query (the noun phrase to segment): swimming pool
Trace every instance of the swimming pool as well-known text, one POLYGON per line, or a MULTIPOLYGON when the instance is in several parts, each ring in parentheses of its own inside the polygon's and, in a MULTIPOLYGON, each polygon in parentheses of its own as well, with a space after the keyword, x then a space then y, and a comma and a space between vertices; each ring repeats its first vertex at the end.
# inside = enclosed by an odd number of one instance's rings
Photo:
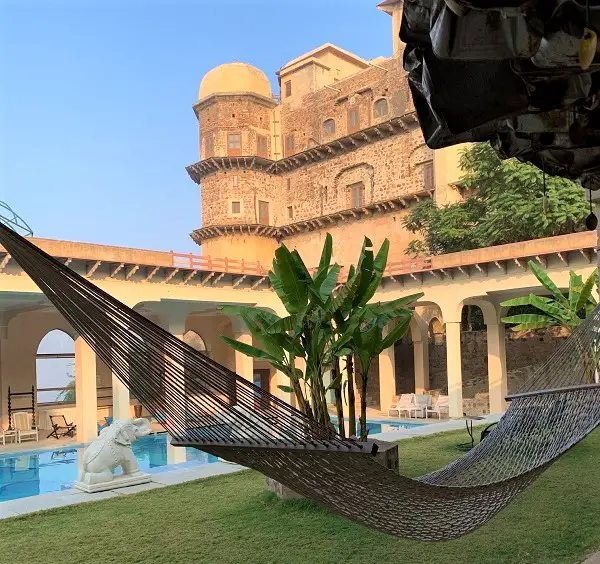
MULTIPOLYGON (((375 420, 373 421, 367 421, 367 427, 369 436, 383 432, 394 431, 400 429, 409 429, 423 426, 425 423, 415 421, 413 422, 398 420, 375 420)), ((337 417, 331 416, 332 421, 337 429, 337 417)), ((360 434, 360 424, 357 417, 357 434, 360 434)), ((346 423, 346 432, 348 429, 348 419, 345 419, 346 423)))
MULTIPOLYGON (((75 445, 71 447, 59 448, 55 450, 35 450, 24 452, 9 453, 0 455, 0 502, 68 489, 77 478, 77 463, 78 453, 84 450, 84 445, 75 445)), ((141 438, 132 447, 141 470, 150 473, 154 473, 215 462, 219 459, 196 449, 179 447, 173 450, 179 456, 179 460, 184 459, 181 450, 185 450, 185 462, 172 464, 168 453, 166 432, 141 438)))

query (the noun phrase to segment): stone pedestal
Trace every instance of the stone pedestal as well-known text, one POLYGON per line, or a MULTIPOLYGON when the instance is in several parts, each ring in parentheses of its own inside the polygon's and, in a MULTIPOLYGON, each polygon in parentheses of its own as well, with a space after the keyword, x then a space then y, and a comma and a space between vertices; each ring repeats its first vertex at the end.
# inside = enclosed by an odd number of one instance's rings
MULTIPOLYGON (((399 472, 399 458, 398 445, 395 443, 391 443, 378 440, 367 440, 366 446, 369 452, 373 444, 377 445, 378 450, 375 456, 375 461, 385 467, 397 473, 399 472)), ((303 499, 303 497, 279 482, 266 476, 266 481, 267 491, 274 492, 279 498, 284 500, 297 499, 303 499)), ((339 479, 343 479, 342 475, 339 479)))
POLYGON ((379 448, 375 457, 376 462, 397 473, 399 472, 399 459, 398 444, 377 440, 368 440, 366 444, 372 445, 374 442, 377 446, 379 448))
POLYGON ((89 484, 79 481, 75 482, 74 487, 79 490, 89 493, 93 493, 102 491, 106 491, 129 486, 137 485, 150 482, 152 477, 149 474, 141 472, 137 472, 133 474, 124 474, 116 475, 112 480, 104 482, 89 484))
POLYGON ((275 493, 279 498, 284 500, 297 499, 304 499, 303 497, 279 482, 266 476, 266 485, 267 491, 275 493))

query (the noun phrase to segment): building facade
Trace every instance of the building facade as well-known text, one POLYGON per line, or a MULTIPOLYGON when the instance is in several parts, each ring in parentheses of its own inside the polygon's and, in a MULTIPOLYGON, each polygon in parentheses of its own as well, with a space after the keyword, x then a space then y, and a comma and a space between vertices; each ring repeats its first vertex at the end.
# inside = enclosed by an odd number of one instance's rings
MULTIPOLYGON (((506 408, 504 398, 551 350, 552 342, 516 341, 504 335, 502 300, 539 290, 539 283, 527 266, 529 258, 541 263, 561 290, 569 288, 570 270, 587 277, 596 267, 597 234, 586 232, 438 256, 419 262, 402 262, 410 238, 401 221, 416 202, 431 197, 440 205, 458 200, 458 147, 433 151, 424 146, 400 62, 402 47, 398 39, 401 1, 385 0, 379 7, 391 15, 394 57, 367 61, 328 43, 287 63, 277 72, 281 91, 276 97, 264 72, 243 63, 229 63, 211 70, 202 80, 194 110, 199 122, 200 160, 187 168, 190 175, 202 188, 202 226, 191 235, 203 248, 200 256, 34 238, 41 248, 128 306, 227 367, 286 401, 295 400, 278 386, 289 382, 267 364, 231 350, 220 337, 227 336, 259 347, 240 319, 219 312, 219 304, 232 303, 261 306, 283 316, 287 313, 269 286, 267 271, 280 242, 299 250, 309 267, 317 264, 326 232, 334 237, 334 259, 343 266, 354 262, 366 234, 377 248, 386 236, 391 242, 389 265, 374 301, 386 301, 423 291, 406 339, 383 352, 371 368, 368 405, 385 412, 397 393, 438 389, 450 396, 450 416, 457 417, 468 411, 500 413, 506 408), (479 335, 467 335, 461 320, 465 305, 480 307, 485 327, 479 335)), ((97 434, 97 422, 109 415, 122 419, 133 413, 134 398, 70 326, 5 250, 0 246, 0 425, 8 426, 9 393, 35 392, 41 429, 54 412, 76 421, 79 441, 90 441, 97 434), (60 361, 74 364, 75 401, 48 401, 66 390, 66 384, 45 379, 42 365, 60 361), (50 346, 49 335, 58 332, 63 340, 50 346)))
MULTIPOLYGON (((365 235, 377 246, 387 237, 395 255, 402 255, 412 237, 401 224, 411 206, 424 199, 434 198, 441 205, 461 198, 455 183, 459 180, 458 159, 460 148, 455 147, 434 152, 425 145, 412 103, 396 40, 394 57, 367 60, 329 43, 321 46, 285 64, 277 73, 280 92, 274 96, 267 76, 257 68, 238 62, 224 64, 208 72, 201 82, 198 100, 193 106, 199 125, 200 160, 186 169, 193 180, 201 186, 202 226, 191 234, 206 256, 225 256, 270 264, 275 249, 281 242, 299 250, 308 265, 317 263, 326 232, 333 235, 335 260, 342 264, 352 263, 365 235)), ((380 6, 390 12, 395 23, 398 1, 380 6)), ((394 24, 393 37, 398 35, 394 24)))

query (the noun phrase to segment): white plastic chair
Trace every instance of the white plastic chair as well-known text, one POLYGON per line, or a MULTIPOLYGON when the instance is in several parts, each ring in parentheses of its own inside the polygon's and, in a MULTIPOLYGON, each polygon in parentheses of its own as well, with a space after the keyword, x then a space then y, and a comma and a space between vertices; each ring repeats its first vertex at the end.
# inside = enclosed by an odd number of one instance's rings
POLYGON ((13 419, 15 428, 18 432, 18 442, 20 443, 24 439, 33 439, 37 442, 39 439, 39 434, 38 429, 32 426, 32 415, 26 412, 17 412, 13 414, 13 419))
POLYGON ((438 418, 441 418, 442 412, 449 416, 449 401, 448 396, 444 395, 439 395, 435 407, 426 409, 426 419, 428 415, 437 414, 438 418))
POLYGON ((415 404, 414 399, 414 394, 401 394, 397 400, 388 410, 388 416, 391 416, 393 411, 397 412, 399 418, 402 412, 410 413, 410 409, 414 407, 415 404))
POLYGON ((432 407, 432 396, 427 394, 414 394, 414 404, 409 410, 409 419, 414 412, 415 419, 417 416, 423 418, 427 418, 427 410, 432 407))

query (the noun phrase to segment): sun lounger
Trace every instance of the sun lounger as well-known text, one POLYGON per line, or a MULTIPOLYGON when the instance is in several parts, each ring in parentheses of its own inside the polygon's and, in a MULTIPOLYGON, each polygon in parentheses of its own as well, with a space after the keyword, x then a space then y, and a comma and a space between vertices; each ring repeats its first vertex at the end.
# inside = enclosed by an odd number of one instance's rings
POLYGON ((438 418, 441 418, 442 413, 449 414, 449 409, 448 396, 444 395, 439 395, 435 407, 426 409, 426 419, 428 415, 437 414, 438 418))
POLYGON ((417 415, 419 417, 426 418, 427 414, 427 410, 432 407, 432 396, 427 394, 414 394, 414 405, 408 409, 409 419, 413 413, 416 419, 417 415))
POLYGON ((399 418, 403 412, 410 413, 409 410, 415 406, 414 395, 416 394, 401 394, 400 397, 396 396, 396 401, 392 404, 388 410, 388 416, 392 416, 392 412, 396 412, 399 418))

